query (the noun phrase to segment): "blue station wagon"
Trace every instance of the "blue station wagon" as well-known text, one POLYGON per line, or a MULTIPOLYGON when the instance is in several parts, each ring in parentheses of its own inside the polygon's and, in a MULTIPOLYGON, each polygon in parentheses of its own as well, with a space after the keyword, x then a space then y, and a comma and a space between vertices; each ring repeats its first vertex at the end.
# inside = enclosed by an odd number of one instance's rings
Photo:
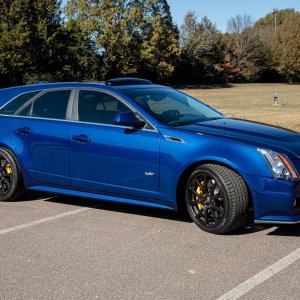
POLYGON ((204 103, 174 89, 152 83, 144 79, 123 78, 108 80, 106 84, 92 83, 63 83, 31 85, 4 89, 0 90, 0 201, 10 201, 19 197, 27 190, 32 190, 147 206, 172 210, 186 209, 196 225, 207 232, 222 234, 236 229, 248 223, 300 223, 300 134, 295 132, 252 122, 227 118, 204 103))

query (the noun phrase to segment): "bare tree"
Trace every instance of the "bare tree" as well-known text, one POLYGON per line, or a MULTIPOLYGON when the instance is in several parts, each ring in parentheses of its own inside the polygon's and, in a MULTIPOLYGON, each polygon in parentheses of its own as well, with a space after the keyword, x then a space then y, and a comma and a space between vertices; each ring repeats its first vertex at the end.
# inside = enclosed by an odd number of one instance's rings
POLYGON ((230 18, 227 24, 227 31, 230 33, 237 34, 241 34, 243 31, 252 27, 253 23, 252 19, 250 15, 246 15, 240 16, 242 15, 237 15, 237 16, 230 18))
POLYGON ((232 34, 233 41, 235 45, 236 63, 239 66, 241 63, 247 52, 247 51, 251 46, 251 35, 250 33, 253 22, 251 16, 247 15, 238 15, 234 17, 233 17, 228 21, 227 28, 228 33, 232 34))

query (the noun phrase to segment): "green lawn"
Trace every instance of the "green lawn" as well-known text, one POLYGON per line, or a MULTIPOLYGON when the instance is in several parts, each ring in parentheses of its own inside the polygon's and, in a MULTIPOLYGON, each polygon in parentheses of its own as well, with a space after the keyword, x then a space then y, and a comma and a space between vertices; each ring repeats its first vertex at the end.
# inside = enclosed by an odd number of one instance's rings
POLYGON ((295 130, 300 132, 300 85, 274 84, 236 84, 232 85, 217 86, 213 85, 209 86, 205 85, 196 87, 192 87, 192 86, 180 89, 184 92, 210 105, 224 114, 236 118, 246 119, 275 125, 295 130), (279 106, 273 106, 273 90, 277 90, 279 94, 279 106))

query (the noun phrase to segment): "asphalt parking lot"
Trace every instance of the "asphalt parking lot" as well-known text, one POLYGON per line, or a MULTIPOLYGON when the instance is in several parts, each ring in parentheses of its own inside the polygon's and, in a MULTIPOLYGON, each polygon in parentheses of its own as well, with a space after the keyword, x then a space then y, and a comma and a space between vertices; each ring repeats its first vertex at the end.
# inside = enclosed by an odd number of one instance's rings
POLYGON ((217 236, 206 233, 197 228, 187 217, 174 212, 75 198, 35 194, 31 194, 16 202, 0 202, 0 299, 219 299, 260 299, 299 299, 300 291, 300 225, 286 226, 257 226, 253 229, 247 227, 227 236, 217 236))

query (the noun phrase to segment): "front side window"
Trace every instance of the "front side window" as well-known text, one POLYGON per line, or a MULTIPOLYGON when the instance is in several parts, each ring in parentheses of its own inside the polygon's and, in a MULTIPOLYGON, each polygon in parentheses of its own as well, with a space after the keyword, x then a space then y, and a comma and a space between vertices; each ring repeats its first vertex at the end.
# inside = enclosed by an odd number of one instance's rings
POLYGON ((6 105, 0 110, 0 114, 8 115, 12 115, 15 114, 18 109, 28 101, 40 92, 38 91, 34 91, 36 92, 31 92, 23 94, 17 97, 10 102, 6 105))
POLYGON ((113 125, 115 116, 121 112, 127 112, 131 110, 128 107, 120 101, 114 97, 106 93, 102 92, 85 90, 81 90, 79 93, 78 108, 78 115, 79 121, 86 122, 102 124, 108 124, 113 125))
POLYGON ((61 90, 59 91, 49 91, 37 98, 34 102, 27 106, 17 114, 23 116, 28 116, 40 118, 57 119, 65 119, 66 117, 67 108, 70 96, 71 90, 61 90))

